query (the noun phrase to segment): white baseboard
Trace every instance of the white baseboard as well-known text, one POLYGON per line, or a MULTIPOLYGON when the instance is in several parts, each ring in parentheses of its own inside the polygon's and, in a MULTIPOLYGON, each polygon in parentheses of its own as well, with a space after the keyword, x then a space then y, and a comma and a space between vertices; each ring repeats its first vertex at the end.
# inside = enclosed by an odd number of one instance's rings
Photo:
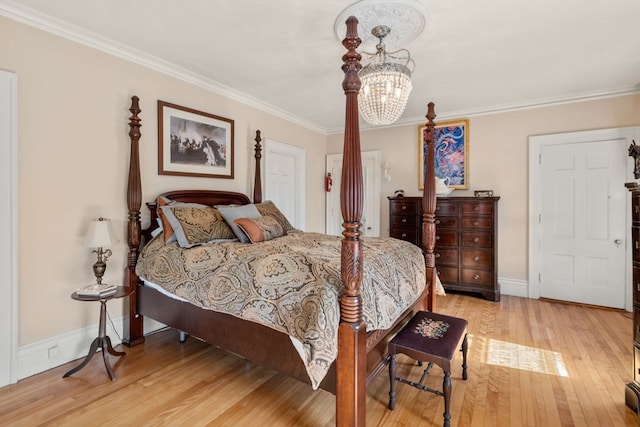
MULTIPOLYGON (((18 380, 37 374, 87 356, 90 345, 98 334, 98 324, 90 326, 53 337, 34 343, 19 347, 18 352, 18 380)), ((114 347, 121 343, 123 327, 126 317, 113 319, 113 324, 107 319, 106 331, 114 347)), ((144 317, 144 332, 149 333, 165 327, 162 323, 144 317)))
MULTIPOLYGON (((18 380, 40 373, 78 359, 84 358, 87 354, 91 343, 96 337, 98 333, 98 324, 90 326, 53 337, 34 343, 22 346, 18 350, 18 380)), ((498 278, 502 295, 507 295, 528 298, 528 282, 524 280, 498 278)), ((107 332, 114 346, 120 344, 125 317, 113 319, 113 325, 107 319, 107 332)), ((165 325, 151 319, 144 318, 144 333, 149 333, 165 327, 165 325)))
POLYGON ((510 279, 502 277, 497 279, 500 285, 500 291, 501 295, 517 296, 518 297, 528 298, 528 281, 515 279, 510 279))

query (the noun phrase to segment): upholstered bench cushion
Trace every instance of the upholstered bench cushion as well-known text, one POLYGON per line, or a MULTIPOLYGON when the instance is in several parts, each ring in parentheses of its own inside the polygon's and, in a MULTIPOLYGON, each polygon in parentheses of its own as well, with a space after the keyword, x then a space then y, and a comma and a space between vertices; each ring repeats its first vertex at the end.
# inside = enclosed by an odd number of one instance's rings
POLYGON ((466 333, 468 322, 463 319, 431 312, 419 311, 397 335, 391 340, 389 348, 392 354, 402 352, 402 348, 406 348, 427 354, 451 360, 458 349, 461 339, 466 333))

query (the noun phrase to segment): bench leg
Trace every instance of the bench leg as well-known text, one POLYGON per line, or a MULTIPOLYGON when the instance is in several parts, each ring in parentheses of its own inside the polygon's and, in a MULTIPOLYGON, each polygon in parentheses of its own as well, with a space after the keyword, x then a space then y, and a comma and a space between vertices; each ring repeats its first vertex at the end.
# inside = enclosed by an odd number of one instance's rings
POLYGON ((444 371, 443 387, 444 403, 444 427, 450 427, 450 421, 451 417, 450 412, 451 385, 451 371, 444 371))
POLYGON ((396 355, 394 354, 390 356, 389 369, 390 390, 389 395, 389 399, 388 408, 392 411, 395 407, 396 394, 395 389, 395 380, 397 368, 396 363, 396 355))
POLYGON ((467 336, 466 333, 462 343, 462 353, 463 357, 462 370, 462 378, 463 380, 467 380, 467 353, 468 345, 467 336))

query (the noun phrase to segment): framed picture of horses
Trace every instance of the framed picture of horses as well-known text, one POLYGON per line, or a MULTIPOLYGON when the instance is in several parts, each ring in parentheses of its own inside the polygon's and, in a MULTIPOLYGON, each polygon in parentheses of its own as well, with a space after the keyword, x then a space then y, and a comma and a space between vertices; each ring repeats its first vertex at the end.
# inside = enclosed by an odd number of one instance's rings
POLYGON ((226 118, 159 100, 158 105, 158 174, 163 175, 169 175, 234 179, 234 121, 226 118))

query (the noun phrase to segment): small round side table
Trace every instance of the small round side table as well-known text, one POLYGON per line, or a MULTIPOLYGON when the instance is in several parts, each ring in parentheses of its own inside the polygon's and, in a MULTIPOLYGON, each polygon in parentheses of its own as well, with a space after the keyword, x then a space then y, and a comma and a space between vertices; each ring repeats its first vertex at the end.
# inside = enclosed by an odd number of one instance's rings
POLYGON ((77 372, 87 365, 97 351, 101 348, 104 364, 111 380, 115 381, 116 377, 108 361, 107 352, 112 355, 117 356, 122 356, 126 354, 125 352, 116 351, 112 346, 110 338, 106 334, 106 304, 108 300, 125 297, 131 294, 133 290, 129 287, 118 286, 115 293, 105 296, 80 296, 75 292, 71 294, 71 298, 78 301, 101 302, 99 326, 99 334, 93 341, 90 347, 88 354, 80 364, 63 375, 63 379, 77 372))

